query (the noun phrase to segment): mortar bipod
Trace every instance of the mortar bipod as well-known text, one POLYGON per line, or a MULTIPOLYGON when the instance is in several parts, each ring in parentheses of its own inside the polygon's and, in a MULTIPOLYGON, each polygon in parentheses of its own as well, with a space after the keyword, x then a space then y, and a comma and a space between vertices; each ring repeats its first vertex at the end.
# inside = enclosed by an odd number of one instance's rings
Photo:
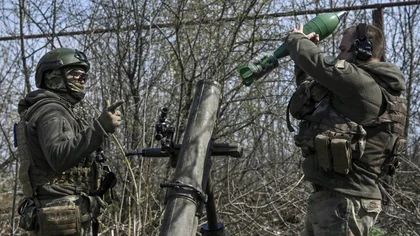
MULTIPOLYGON (((183 184, 179 182, 173 183, 163 183, 159 186, 163 188, 185 188, 197 193, 198 200, 204 204, 206 208, 207 222, 206 224, 202 226, 200 231, 203 236, 224 236, 225 234, 223 224, 217 221, 216 209, 211 182, 211 178, 207 175, 207 182, 205 192, 202 191, 193 186, 183 184)), ((172 163, 174 160, 175 164, 171 166, 176 168, 176 162, 181 148, 181 144, 174 144, 169 147, 153 148, 148 148, 144 149, 139 152, 127 152, 125 156, 132 156, 137 155, 145 157, 170 157, 172 163)), ((238 145, 233 145, 226 143, 216 143, 210 142, 210 150, 211 156, 227 156, 237 158, 241 158, 243 155, 243 148, 238 145)), ((210 169, 212 164, 208 164, 206 169, 210 169)), ((204 170, 209 176, 210 170, 204 170)), ((201 211, 203 207, 198 207, 199 211, 201 211)), ((210 157, 206 157, 208 161, 210 157)))

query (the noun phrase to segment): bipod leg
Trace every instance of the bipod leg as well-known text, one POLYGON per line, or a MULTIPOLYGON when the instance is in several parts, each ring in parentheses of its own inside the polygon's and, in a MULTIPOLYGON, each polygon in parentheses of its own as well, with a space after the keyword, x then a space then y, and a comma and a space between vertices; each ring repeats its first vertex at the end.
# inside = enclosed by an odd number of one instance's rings
POLYGON ((211 178, 209 177, 207 181, 206 193, 207 195, 206 213, 207 217, 207 224, 206 224, 202 227, 200 231, 202 234, 202 236, 225 236, 225 233, 223 224, 218 222, 217 218, 216 209, 213 191, 211 182, 211 178))

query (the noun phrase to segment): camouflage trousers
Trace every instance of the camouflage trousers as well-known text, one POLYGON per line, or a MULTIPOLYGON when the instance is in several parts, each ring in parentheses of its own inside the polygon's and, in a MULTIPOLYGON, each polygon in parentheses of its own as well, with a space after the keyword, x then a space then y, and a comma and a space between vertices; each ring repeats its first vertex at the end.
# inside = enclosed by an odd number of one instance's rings
POLYGON ((314 192, 310 195, 308 200, 307 213, 305 223, 305 228, 301 235, 310 236, 360 236, 368 235, 374 225, 381 210, 381 200, 367 199, 360 198, 347 195, 338 192, 327 190, 314 192))

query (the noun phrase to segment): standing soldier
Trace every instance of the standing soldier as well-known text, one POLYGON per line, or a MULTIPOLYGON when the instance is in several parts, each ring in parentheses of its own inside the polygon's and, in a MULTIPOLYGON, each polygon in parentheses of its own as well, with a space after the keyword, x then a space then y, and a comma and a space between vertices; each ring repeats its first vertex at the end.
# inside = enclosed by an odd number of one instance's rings
POLYGON ((113 133, 121 122, 121 112, 116 110, 124 101, 119 101, 107 107, 98 118, 89 123, 77 116, 73 109, 85 96, 85 85, 90 67, 90 63, 83 52, 68 48, 59 48, 46 53, 37 64, 35 79, 38 90, 28 93, 25 98, 20 101, 18 109, 21 119, 16 128, 16 138, 21 165, 19 175, 22 186, 24 197, 19 205, 20 227, 37 235, 97 235, 99 226, 98 219, 105 205, 101 198, 102 193, 97 192, 110 186, 101 186, 100 180, 110 176, 115 177, 111 172, 106 175, 101 167, 102 157, 100 146, 109 133, 113 133))
POLYGON ((303 168, 305 178, 313 184, 314 192, 309 196, 306 221, 305 235, 367 235, 372 228, 381 210, 381 201, 382 197, 379 184, 379 178, 383 173, 392 174, 398 165, 398 156, 402 154, 406 147, 405 123, 406 117, 405 81, 402 72, 393 64, 380 61, 385 46, 383 31, 372 25, 361 24, 345 29, 339 49, 341 51, 337 58, 323 54, 317 46, 320 37, 316 33, 304 34, 301 26, 289 35, 286 41, 287 48, 296 66, 296 80, 298 87, 290 102, 290 112, 296 118, 301 120, 298 133, 295 137, 295 144, 301 148, 304 157, 303 168))

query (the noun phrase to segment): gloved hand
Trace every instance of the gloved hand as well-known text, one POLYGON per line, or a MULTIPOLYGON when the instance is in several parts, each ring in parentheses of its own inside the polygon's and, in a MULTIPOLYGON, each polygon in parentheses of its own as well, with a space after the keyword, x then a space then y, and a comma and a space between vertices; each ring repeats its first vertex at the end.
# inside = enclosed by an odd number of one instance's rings
POLYGON ((110 104, 109 100, 107 100, 106 103, 106 107, 98 119, 99 122, 107 133, 114 133, 117 126, 118 127, 121 123, 121 112, 117 110, 116 109, 124 103, 124 100, 120 100, 116 102, 111 105, 110 104))

